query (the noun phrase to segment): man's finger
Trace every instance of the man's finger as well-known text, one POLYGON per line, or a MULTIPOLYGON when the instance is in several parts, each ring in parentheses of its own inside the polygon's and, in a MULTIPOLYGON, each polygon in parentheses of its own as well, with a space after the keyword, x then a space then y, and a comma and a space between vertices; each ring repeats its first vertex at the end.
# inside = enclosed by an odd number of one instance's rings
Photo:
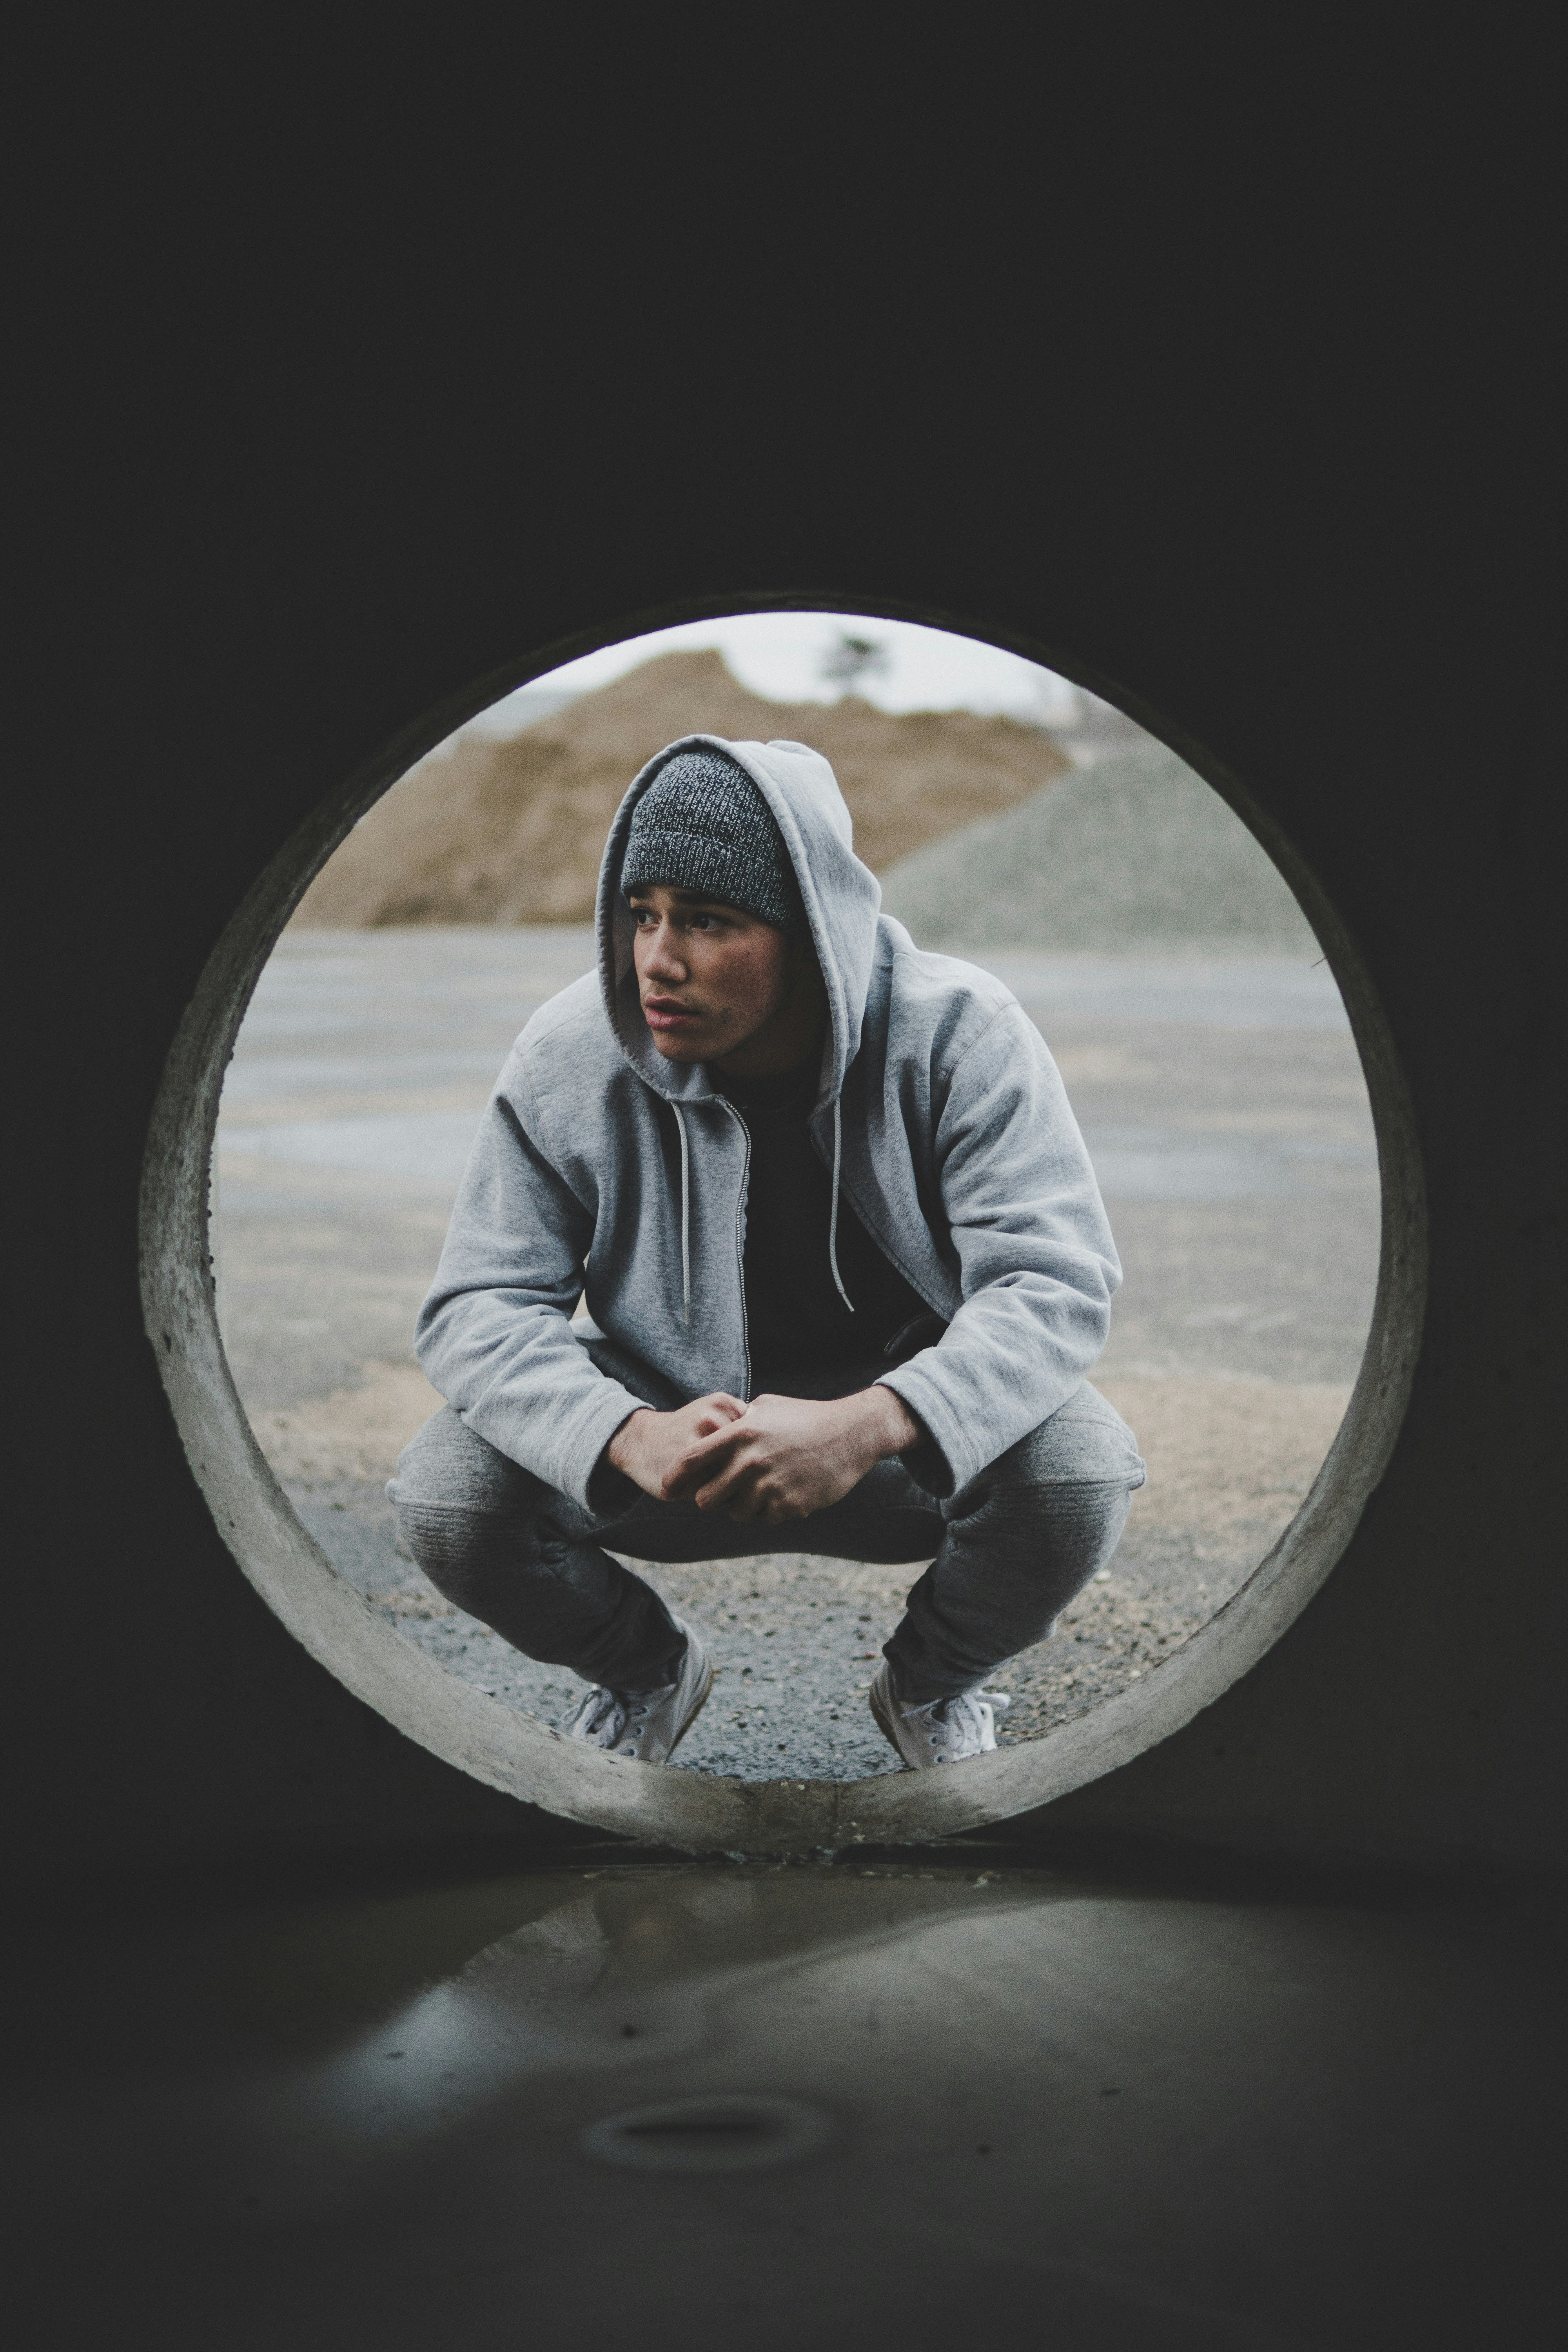
POLYGON ((725 1513, 734 1523, 746 1524, 762 1516, 761 1505, 753 1489, 748 1488, 736 1493, 723 1507, 725 1513))
POLYGON ((715 1465, 725 1463, 742 1434, 732 1422, 687 1445, 664 1476, 662 1491, 667 1499, 688 1499, 697 1484, 712 1475, 715 1465))
POLYGON ((768 1524, 778 1526, 797 1523, 810 1516, 810 1507, 766 1490, 767 1469, 760 1465, 743 1465, 731 1478, 716 1482, 698 1496, 700 1507, 723 1509, 731 1519, 743 1522, 760 1517, 768 1524), (720 1499, 705 1500, 710 1496, 720 1499))
POLYGON ((705 1406, 698 1414, 693 1424, 695 1433, 700 1437, 708 1436, 731 1425, 740 1415, 719 1406, 705 1406))
POLYGON ((732 1428, 716 1431, 712 1437, 701 1437, 674 1462, 666 1480, 666 1493, 679 1500, 685 1500, 707 1479, 713 1477, 731 1463, 739 1441, 732 1428))
POLYGON ((731 1509, 734 1502, 755 1477, 755 1465, 732 1462, 720 1466, 716 1475, 710 1475, 696 1485, 693 1497, 702 1510, 731 1509))
POLYGON ((746 1408, 736 1400, 721 1392, 695 1401, 691 1406, 685 1409, 694 1438, 707 1437, 720 1433, 742 1416, 746 1408))
POLYGON ((688 1499, 695 1483, 711 1475, 715 1467, 729 1461, 735 1446, 751 1433, 733 1421, 710 1433, 694 1439, 684 1448, 666 1475, 664 1490, 669 1498, 688 1499))
POLYGON ((727 1421, 713 1430, 693 1439, 683 1451, 679 1461, 706 1462, 753 1433, 737 1421, 727 1421))
POLYGON ((722 1510, 733 1517, 747 1519, 756 1516, 760 1504, 755 1489, 763 1469, 753 1460, 732 1458, 698 1486, 694 1498, 700 1509, 706 1511, 722 1510))

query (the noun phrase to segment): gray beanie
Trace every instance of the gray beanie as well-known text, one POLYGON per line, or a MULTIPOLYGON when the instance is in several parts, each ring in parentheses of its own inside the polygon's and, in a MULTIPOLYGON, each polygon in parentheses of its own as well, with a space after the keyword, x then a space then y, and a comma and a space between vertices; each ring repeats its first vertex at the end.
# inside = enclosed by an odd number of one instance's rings
POLYGON ((667 762, 634 807, 621 875, 622 893, 650 884, 700 891, 752 915, 788 934, 801 936, 806 928, 798 885, 778 825, 751 775, 730 756, 707 748, 679 752, 667 762))

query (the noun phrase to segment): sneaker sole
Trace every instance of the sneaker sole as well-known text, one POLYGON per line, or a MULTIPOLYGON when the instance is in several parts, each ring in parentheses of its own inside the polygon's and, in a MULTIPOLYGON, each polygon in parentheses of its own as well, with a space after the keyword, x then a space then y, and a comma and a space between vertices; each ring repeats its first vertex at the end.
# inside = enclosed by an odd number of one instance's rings
POLYGON ((905 1756, 881 1703, 881 1695, 874 1681, 868 1691, 869 1705, 875 1722, 905 1769, 916 1769, 905 1756))
POLYGON ((664 1760, 668 1761, 674 1754, 705 1705, 713 1686, 716 1672, 712 1663, 708 1661, 701 1688, 671 1743, 664 1760))

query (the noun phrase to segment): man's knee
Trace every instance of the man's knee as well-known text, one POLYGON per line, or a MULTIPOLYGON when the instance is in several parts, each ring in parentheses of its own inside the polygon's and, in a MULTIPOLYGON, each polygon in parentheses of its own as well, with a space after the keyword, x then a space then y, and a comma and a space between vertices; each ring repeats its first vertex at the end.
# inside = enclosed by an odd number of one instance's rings
POLYGON ((526 1516, 535 1481, 521 1467, 468 1428, 452 1408, 444 1405, 422 1428, 399 1456, 396 1474, 385 1491, 401 1513, 452 1509, 494 1517, 526 1516))
POLYGON ((405 1448, 386 1493, 396 1507, 399 1530, 409 1555, 447 1597, 483 1615, 485 1596, 498 1574, 512 1574, 526 1549, 531 1524, 530 1492, 538 1483, 468 1428, 449 1407, 443 1407, 405 1448))
POLYGON ((1129 1491, 1143 1485, 1147 1472, 1131 1428, 1104 1397, 1086 1381, 1068 1402, 999 1458, 983 1476, 1005 1484, 1032 1486, 1091 1486, 1129 1491))

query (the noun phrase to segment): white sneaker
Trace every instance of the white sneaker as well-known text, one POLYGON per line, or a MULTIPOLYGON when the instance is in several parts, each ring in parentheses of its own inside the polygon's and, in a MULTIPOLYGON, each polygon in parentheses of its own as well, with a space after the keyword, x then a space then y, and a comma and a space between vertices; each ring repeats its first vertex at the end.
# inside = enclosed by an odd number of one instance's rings
POLYGON ((605 1686, 594 1686, 561 1720, 563 1736, 634 1760, 662 1762, 669 1758, 700 1712, 712 1688, 714 1669, 700 1641, 691 1628, 682 1624, 688 1642, 678 1679, 666 1685, 644 1691, 617 1690, 605 1686))
POLYGON ((879 1728, 909 1768, 922 1769, 964 1760, 996 1749, 993 1709, 1005 1709, 1012 1704, 1008 1694, 975 1690, 919 1706, 902 1706, 894 1696, 889 1665, 884 1659, 872 1679, 868 1695, 871 1710, 879 1728))

